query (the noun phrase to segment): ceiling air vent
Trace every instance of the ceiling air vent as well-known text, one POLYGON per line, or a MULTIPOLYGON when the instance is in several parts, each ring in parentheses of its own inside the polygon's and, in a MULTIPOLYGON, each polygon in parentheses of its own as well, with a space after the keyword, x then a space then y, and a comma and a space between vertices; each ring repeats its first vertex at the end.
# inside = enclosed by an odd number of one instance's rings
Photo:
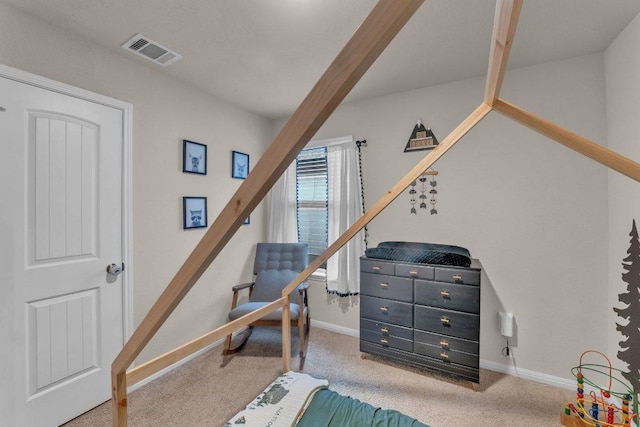
POLYGON ((140 34, 137 34, 121 46, 121 47, 129 51, 133 52, 150 60, 162 66, 166 66, 180 59, 182 56, 168 49, 140 34))

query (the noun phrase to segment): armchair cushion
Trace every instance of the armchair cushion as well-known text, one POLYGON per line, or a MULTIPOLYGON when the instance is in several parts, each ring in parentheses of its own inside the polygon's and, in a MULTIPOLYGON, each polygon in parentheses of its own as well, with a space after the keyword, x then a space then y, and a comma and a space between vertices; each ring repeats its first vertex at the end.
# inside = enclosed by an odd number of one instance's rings
POLYGON ((289 270, 301 272, 307 267, 308 251, 308 245, 305 243, 258 243, 257 246, 253 272, 255 276, 260 272, 266 270, 289 270))
MULTIPOLYGON (((265 302, 249 302, 239 306, 232 310, 229 314, 229 320, 234 320, 243 316, 262 307, 269 303, 265 302)), ((299 314, 300 309, 298 304, 290 303, 290 317, 292 321, 297 321, 299 314)), ((280 308, 262 318, 262 320, 281 320, 282 316, 282 309, 280 308)), ((306 307, 304 310, 306 311, 306 307)))
MULTIPOLYGON (((265 270, 260 272, 256 276, 251 301, 265 301, 272 302, 282 297, 282 289, 290 283, 300 273, 290 270, 265 270)), ((295 302, 294 298, 298 295, 290 294, 291 302, 295 302)))

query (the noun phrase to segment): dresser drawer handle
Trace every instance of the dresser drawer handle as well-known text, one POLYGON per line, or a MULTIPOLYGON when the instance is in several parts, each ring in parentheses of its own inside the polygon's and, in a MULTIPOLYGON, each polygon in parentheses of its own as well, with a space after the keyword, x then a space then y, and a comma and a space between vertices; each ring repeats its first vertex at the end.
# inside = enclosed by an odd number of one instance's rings
POLYGON ((440 341, 440 345, 444 348, 448 348, 449 344, 448 341, 443 339, 443 340, 440 341))
POLYGON ((380 287, 385 288, 386 288, 390 285, 389 284, 385 282, 381 282, 380 285, 380 287))
POLYGON ((444 359, 447 360, 449 359, 449 355, 447 353, 443 352, 439 355, 444 359))
POLYGON ((441 294, 443 298, 449 298, 450 295, 448 291, 444 290, 443 290, 439 293, 441 294))
POLYGON ((417 275, 418 273, 418 271, 416 270, 410 270, 409 273, 411 275, 417 275))
POLYGON ((452 278, 457 281, 462 280, 462 276, 457 274, 455 275, 453 275, 452 278))
POLYGON ((379 271, 381 268, 378 266, 372 266, 372 270, 377 271, 379 271))
POLYGON ((382 338, 380 341, 381 344, 386 345, 388 344, 388 340, 386 338, 382 338))
POLYGON ((387 327, 383 327, 382 329, 381 327, 381 332, 385 334, 388 334, 389 333, 389 329, 387 327))
POLYGON ((388 312, 389 308, 386 306, 380 306, 380 310, 383 312, 388 312))
POLYGON ((446 326, 450 325, 450 319, 444 316, 442 317, 441 318, 441 323, 446 326))

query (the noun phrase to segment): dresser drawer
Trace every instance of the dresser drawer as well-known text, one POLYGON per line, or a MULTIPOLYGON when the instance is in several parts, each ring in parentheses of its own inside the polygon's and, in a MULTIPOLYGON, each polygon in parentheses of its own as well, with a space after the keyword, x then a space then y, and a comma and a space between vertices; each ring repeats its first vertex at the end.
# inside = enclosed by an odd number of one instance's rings
POLYGON ((469 353, 477 356, 479 353, 479 342, 432 333, 418 330, 415 330, 414 336, 416 344, 420 343, 424 345, 429 345, 444 350, 469 353))
POLYGON ((429 307, 425 306, 415 305, 415 328, 451 336, 474 340, 479 340, 479 315, 429 307))
POLYGON ((480 305, 480 288, 476 286, 454 284, 442 282, 415 280, 414 295, 414 299, 415 303, 454 310, 459 310, 472 313, 479 313, 480 305))
POLYGON ((366 330, 378 333, 385 335, 392 336, 400 338, 407 340, 413 340, 414 336, 414 330, 408 327, 404 327, 388 323, 361 318, 360 321, 360 328, 361 332, 366 330))
POLYGON ((405 264, 397 263, 395 267, 395 274, 398 276, 416 278, 430 280, 434 280, 434 267, 411 264, 405 264))
POLYGON ((360 271, 379 274, 383 274, 394 275, 395 271, 394 263, 382 261, 374 259, 366 258, 360 258, 360 271))
POLYGON ((435 358, 447 363, 455 363, 475 368, 479 368, 479 357, 476 355, 448 350, 443 349, 439 347, 417 342, 414 342, 414 352, 418 354, 435 358))
POLYGON ((461 284, 476 285, 480 285, 480 273, 478 270, 470 269, 459 269, 453 268, 435 267, 435 280, 438 281, 461 284))
POLYGON ((361 294, 409 302, 413 302, 413 283, 412 279, 378 274, 367 273, 361 272, 361 294))
POLYGON ((360 335, 361 340, 367 341, 381 345, 385 347, 393 348, 411 352, 413 349, 413 340, 404 339, 368 330, 361 330, 360 335))
POLYGON ((370 319, 408 327, 413 327, 413 304, 363 295, 360 296, 361 316, 370 319))
POLYGON ((450 362, 443 362, 440 360, 412 352, 404 352, 399 350, 381 346, 377 344, 360 340, 360 351, 368 353, 380 355, 392 360, 403 363, 428 369, 435 372, 454 376, 474 382, 479 384, 479 369, 450 362))

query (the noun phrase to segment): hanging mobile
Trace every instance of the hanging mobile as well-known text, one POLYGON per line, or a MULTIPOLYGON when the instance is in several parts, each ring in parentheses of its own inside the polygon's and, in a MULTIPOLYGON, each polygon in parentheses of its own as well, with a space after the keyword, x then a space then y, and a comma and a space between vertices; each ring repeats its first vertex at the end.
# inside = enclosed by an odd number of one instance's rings
POLYGON ((419 179, 421 183, 421 193, 419 197, 421 201, 420 206, 419 204, 420 209, 426 209, 427 207, 426 201, 427 197, 425 193, 426 193, 426 183, 427 179, 424 175, 419 178, 419 179))
POLYGON ((433 215, 438 213, 436 208, 435 207, 437 201, 435 197, 436 193, 437 195, 437 191, 435 188, 437 184, 436 180, 432 176, 430 183, 430 184, 432 188, 430 191, 431 196, 430 201, 430 205, 431 203, 432 207, 429 214, 433 215))
POLYGON ((414 214, 418 214, 415 208, 416 200, 415 195, 417 192, 415 189, 416 184, 416 180, 411 183, 411 188, 409 192, 410 196, 410 202, 411 206, 410 213, 414 214))
POLYGON ((417 190, 416 192, 417 181, 414 181, 410 184, 411 188, 409 192, 410 196, 410 202, 411 206, 410 213, 417 214, 416 205, 418 201, 417 199, 420 199, 419 208, 427 210, 427 200, 428 198, 431 205, 430 214, 433 215, 438 213, 435 205, 437 202, 436 197, 437 191, 435 188, 437 184, 435 177, 439 172, 429 167, 418 179, 420 182, 420 194, 416 199, 417 190), (426 193, 428 188, 427 183, 428 179, 431 190, 429 191, 430 197, 428 197, 426 193))

